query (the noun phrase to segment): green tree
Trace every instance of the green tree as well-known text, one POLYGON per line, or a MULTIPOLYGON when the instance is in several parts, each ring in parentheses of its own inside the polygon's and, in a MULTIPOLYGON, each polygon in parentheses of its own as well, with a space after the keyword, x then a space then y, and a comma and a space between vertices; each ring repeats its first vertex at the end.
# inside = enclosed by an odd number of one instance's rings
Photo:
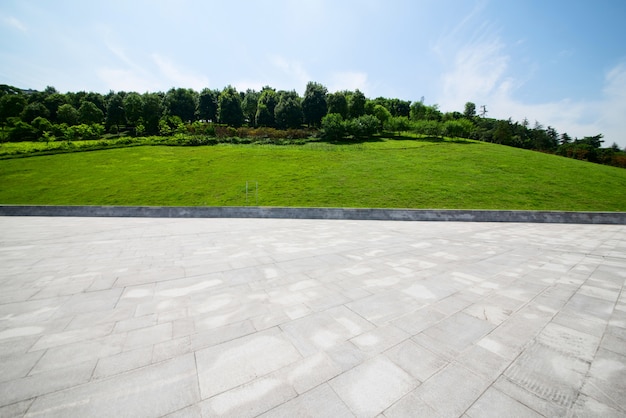
POLYGON ((422 104, 424 103, 420 101, 416 102, 415 102, 411 105, 410 112, 410 116, 411 120, 416 121, 422 120, 426 119, 426 105, 422 104))
POLYGON ((199 118, 203 120, 213 122, 217 122, 218 104, 219 96, 220 92, 218 90, 214 90, 206 88, 201 91, 199 97, 198 110, 199 118))
POLYGON ((35 128, 37 131, 38 136, 43 137, 44 133, 47 132, 52 132, 53 130, 53 126, 51 122, 47 119, 42 117, 38 117, 33 120, 31 124, 33 128, 35 128))
POLYGON ((57 119, 59 123, 64 123, 69 126, 76 125, 79 120, 79 111, 70 104, 63 104, 58 108, 57 113, 57 119))
POLYGON ((83 102, 78 110, 80 123, 89 125, 91 124, 102 123, 104 118, 104 114, 93 102, 85 100, 83 102))
POLYGON ((361 116, 365 114, 365 104, 367 100, 365 96, 361 91, 357 89, 354 93, 350 94, 348 98, 348 112, 349 118, 355 118, 361 116))
POLYGON ((275 127, 275 108, 278 102, 278 97, 274 89, 268 86, 264 86, 259 96, 255 118, 257 126, 275 127))
POLYGON ((343 119, 348 119, 348 102, 346 96, 344 92, 336 92, 334 93, 328 94, 327 98, 328 110, 328 114, 337 113, 341 115, 343 119))
POLYGON ((45 98, 44 103, 49 112, 51 122, 56 123, 57 121, 57 116, 58 108, 62 105, 67 103, 65 95, 58 93, 52 93, 45 98))
POLYGON ((379 120, 380 124, 380 128, 382 129, 385 123, 390 120, 392 116, 389 110, 385 107, 379 104, 378 104, 374 106, 373 115, 379 120))
POLYGON ((86 93, 81 101, 81 106, 83 101, 88 101, 96 105, 97 108, 101 110, 103 114, 106 112, 106 102, 104 97, 102 94, 95 92, 89 92, 87 93, 86 93))
POLYGON ((353 136, 353 138, 358 139, 365 139, 369 138, 379 131, 380 127, 380 121, 373 115, 366 114, 359 117, 351 119, 346 122, 346 129, 348 134, 353 136))
POLYGON ((125 124, 126 122, 126 118, 124 105, 123 98, 120 94, 114 94, 110 96, 107 106, 107 109, 105 122, 105 126, 109 129, 113 126, 116 126, 116 132, 120 132, 120 125, 125 124))
POLYGON ((474 118, 476 115, 476 105, 472 102, 466 102, 465 104, 464 113, 464 117, 470 120, 474 118))
POLYGON ((244 114, 244 118, 249 126, 256 126, 256 116, 258 104, 260 96, 260 92, 250 89, 245 92, 242 102, 242 110, 244 114))
POLYGON ((303 119, 303 114, 299 96, 294 90, 290 92, 283 92, 279 97, 279 101, 275 108, 275 121, 278 128, 282 129, 293 128, 297 128, 301 126, 303 119))
MULTIPOLYGON (((123 100, 124 113, 126 120, 128 124, 134 127, 141 123, 144 115, 144 101, 141 95, 135 92, 131 92, 126 95, 123 100)), ((157 119, 161 115, 157 115, 157 119)))
POLYGON ((191 89, 179 88, 172 88, 166 93, 163 104, 167 115, 174 116, 178 116, 185 122, 190 122, 195 120, 196 109, 197 105, 197 95, 195 91, 191 89))
POLYGON ((12 94, 4 94, 0 99, 0 121, 5 125, 9 117, 18 117, 22 112, 26 106, 27 102, 25 98, 22 94, 12 94))
POLYGON ((146 133, 153 135, 159 133, 159 122, 160 118, 163 113, 163 107, 162 103, 163 99, 161 95, 157 93, 146 93, 141 96, 143 103, 143 123, 146 133))
POLYGON ((229 85, 220 93, 218 105, 218 117, 220 122, 236 128, 241 126, 243 123, 244 117, 241 105, 241 98, 236 89, 229 85))
POLYGON ((323 138, 330 140, 338 140, 344 137, 346 131, 343 118, 341 114, 337 113, 329 113, 322 118, 321 123, 321 133, 323 138))
POLYGON ((306 87, 304 97, 302 102, 302 106, 305 122, 310 126, 316 127, 320 125, 322 117, 327 114, 327 101, 326 97, 327 93, 327 89, 321 84, 314 82, 309 82, 306 87))
POLYGON ((21 114, 21 119, 25 122, 30 124, 34 119, 38 117, 49 118, 50 113, 46 107, 42 103, 38 102, 33 102, 26 105, 21 114))

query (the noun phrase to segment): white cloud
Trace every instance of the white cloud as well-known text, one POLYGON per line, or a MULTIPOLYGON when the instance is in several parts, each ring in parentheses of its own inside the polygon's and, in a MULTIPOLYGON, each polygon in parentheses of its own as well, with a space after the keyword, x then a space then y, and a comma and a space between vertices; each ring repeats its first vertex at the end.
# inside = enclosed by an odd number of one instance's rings
POLYGON ((481 38, 474 42, 456 49, 453 60, 445 69, 441 79, 440 92, 437 101, 443 111, 463 110, 466 101, 472 101, 478 106, 487 105, 488 116, 503 119, 511 118, 515 121, 521 121, 526 117, 533 125, 536 120, 545 126, 552 126, 560 132, 566 132, 573 137, 580 137, 602 133, 605 138, 604 146, 610 146, 614 141, 623 148, 626 144, 623 119, 626 112, 626 64, 619 64, 606 74, 602 97, 598 100, 593 101, 573 100, 568 98, 536 104, 526 103, 516 98, 515 93, 524 86, 526 80, 512 77, 509 65, 510 58, 505 52, 505 44, 496 36, 481 38))
POLYGON ((270 61, 272 65, 283 73, 282 82, 276 85, 272 84, 272 86, 281 89, 291 89, 295 86, 302 86, 300 91, 304 91, 307 82, 312 81, 310 76, 304 67, 299 61, 289 60, 281 56, 275 55, 270 57, 270 61))
POLYGON ((209 81, 207 77, 194 74, 177 66, 166 58, 158 54, 152 54, 152 58, 162 75, 166 76, 172 87, 177 87, 192 88, 196 90, 201 90, 209 85, 209 81))
POLYGON ((102 81, 106 84, 106 88, 116 91, 133 91, 141 93, 149 91, 156 91, 160 89, 155 82, 145 77, 136 71, 124 69, 102 68, 97 70, 97 74, 102 81))
POLYGON ((244 92, 248 89, 259 91, 267 84, 260 81, 251 80, 247 79, 243 79, 231 84, 240 92, 244 92))
POLYGON ((367 74, 363 72, 349 71, 337 72, 332 74, 330 80, 329 91, 332 92, 343 90, 349 90, 353 91, 358 89, 367 96, 369 92, 370 87, 367 74))
POLYGON ((4 24, 20 31, 25 32, 27 31, 27 27, 18 19, 12 16, 7 16, 9 17, 3 17, 2 22, 3 20, 4 24))

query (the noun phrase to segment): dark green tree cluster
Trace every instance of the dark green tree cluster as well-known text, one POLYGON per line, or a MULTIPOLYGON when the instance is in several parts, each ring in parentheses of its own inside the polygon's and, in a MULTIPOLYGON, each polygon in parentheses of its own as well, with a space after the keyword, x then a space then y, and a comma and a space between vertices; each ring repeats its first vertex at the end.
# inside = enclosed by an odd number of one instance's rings
MULTIPOLYGON (((276 129, 280 130, 297 129, 306 125, 330 139, 363 139, 384 131, 391 133, 409 132, 436 139, 447 137, 472 139, 562 155, 568 157, 626 167, 626 154, 615 144, 609 148, 602 148, 602 135, 573 139, 566 133, 559 134, 552 126, 545 127, 537 121, 532 127, 527 120, 517 122, 486 117, 488 109, 468 101, 462 112, 456 111, 444 113, 435 105, 426 105, 423 100, 413 102, 392 98, 380 97, 368 100, 360 90, 329 93, 326 87, 319 83, 309 82, 301 98, 296 91, 285 91, 266 86, 259 91, 251 90, 239 93, 232 85, 220 90, 206 88, 199 92, 192 89, 173 88, 166 92, 110 92, 104 95, 92 92, 70 92, 63 94, 49 86, 44 91, 24 90, 12 86, 0 85, 0 120, 2 141, 23 141, 65 139, 99 139, 105 132, 111 135, 170 135, 203 125, 276 129)), ((215 127, 201 132, 215 132, 215 127)))

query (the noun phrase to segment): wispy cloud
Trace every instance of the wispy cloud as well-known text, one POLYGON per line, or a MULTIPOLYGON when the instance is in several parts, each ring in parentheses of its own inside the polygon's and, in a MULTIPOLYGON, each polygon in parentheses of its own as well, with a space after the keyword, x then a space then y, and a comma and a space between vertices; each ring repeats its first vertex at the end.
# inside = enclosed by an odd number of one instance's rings
POLYGON ((18 19, 13 16, 7 16, 2 18, 2 22, 7 26, 11 27, 18 30, 22 32, 26 32, 27 31, 27 27, 18 19))
POLYGON ((110 68, 99 68, 97 72, 98 77, 103 81, 108 89, 116 91, 134 91, 138 92, 157 91, 159 88, 156 83, 152 80, 143 76, 140 72, 128 69, 110 68))
POLYGON ((304 67, 301 62, 294 60, 289 60, 281 56, 275 55, 270 56, 270 62, 276 69, 280 70, 284 77, 286 77, 285 81, 276 87, 280 88, 290 88, 285 86, 301 86, 302 92, 307 84, 306 83, 312 80, 310 75, 304 67))
MULTIPOLYGON (((622 146, 626 146, 623 117, 626 112, 626 63, 617 65, 605 74, 604 86, 599 93, 601 97, 594 101, 563 98, 536 103, 529 103, 520 98, 520 93, 529 82, 535 69, 531 62, 522 72, 511 66, 511 53, 522 41, 518 41, 513 45, 506 44, 497 30, 488 22, 478 23, 479 6, 447 33, 438 39, 432 46, 432 51, 439 57, 443 69, 435 101, 445 111, 462 111, 466 102, 473 101, 477 106, 486 105, 490 117, 520 121, 526 118, 533 124, 536 120, 545 126, 549 125, 560 131, 579 137, 601 133, 605 135, 606 145, 616 142, 622 146)), ((562 50, 558 57, 566 57, 571 54, 572 50, 562 50)))
POLYGON ((168 59, 156 53, 152 53, 152 58, 159 70, 173 85, 171 86, 191 88, 198 90, 202 90, 204 88, 209 86, 209 80, 207 77, 196 74, 178 66, 168 59))
POLYGON ((437 101, 445 111, 462 110, 465 102, 472 101, 479 105, 486 105, 490 117, 506 119, 510 117, 517 122, 526 118, 532 123, 537 120, 545 126, 549 125, 562 132, 579 137, 604 133, 607 147, 615 141, 622 146, 626 146, 626 137, 624 130, 623 116, 626 112, 626 64, 617 65, 606 73, 601 99, 593 101, 574 100, 569 98, 541 103, 527 103, 517 98, 516 93, 525 86, 526 80, 513 77, 504 43, 496 38, 462 47, 457 51, 452 65, 446 70, 441 79, 441 92, 437 101))
POLYGON ((331 92, 343 90, 354 90, 358 89, 366 95, 369 95, 370 86, 368 82, 368 78, 367 73, 355 71, 346 71, 342 72, 337 72, 332 74, 330 79, 329 90, 331 92))

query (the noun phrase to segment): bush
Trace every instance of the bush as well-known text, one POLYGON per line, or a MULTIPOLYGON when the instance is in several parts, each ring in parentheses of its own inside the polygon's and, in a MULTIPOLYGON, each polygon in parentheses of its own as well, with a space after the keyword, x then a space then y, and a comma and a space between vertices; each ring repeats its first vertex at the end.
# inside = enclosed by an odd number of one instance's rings
POLYGON ((408 131, 411 125, 408 117, 404 116, 400 116, 398 117, 392 117, 384 124, 384 128, 389 131, 395 132, 399 132, 408 131))
POLYGON ((323 117, 321 121, 322 137, 329 140, 338 140, 344 137, 346 131, 344 123, 343 118, 340 114, 336 113, 330 113, 323 117))
POLYGON ((420 120, 413 123, 413 130, 415 133, 431 137, 436 137, 438 138, 443 136, 443 126, 440 122, 433 120, 420 120))
POLYGON ((352 119, 346 122, 346 129, 348 134, 353 136, 356 139, 365 139, 369 138, 375 134, 379 131, 380 124, 380 120, 375 116, 366 114, 357 118, 352 119))
POLYGON ((36 129, 28 123, 18 120, 13 125, 10 129, 8 135, 8 140, 12 142, 28 141, 32 141, 38 138, 38 133, 36 129))
POLYGON ((472 122, 466 119, 461 119, 457 120, 449 120, 444 123, 443 128, 443 134, 448 137, 465 138, 471 138, 474 128, 474 126, 472 122))

